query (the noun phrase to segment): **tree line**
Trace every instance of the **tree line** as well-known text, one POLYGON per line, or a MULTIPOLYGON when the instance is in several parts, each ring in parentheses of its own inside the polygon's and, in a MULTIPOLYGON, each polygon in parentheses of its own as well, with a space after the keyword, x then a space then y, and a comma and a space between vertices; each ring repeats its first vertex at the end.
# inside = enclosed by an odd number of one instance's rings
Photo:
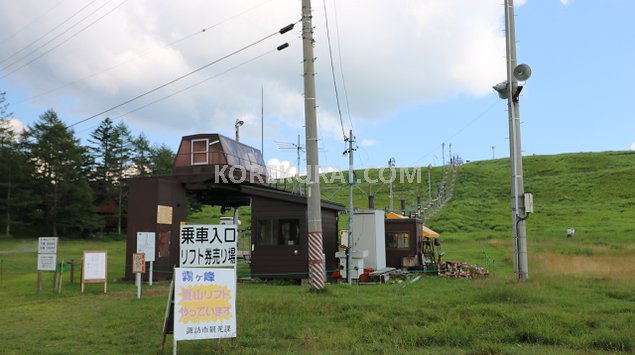
POLYGON ((38 120, 20 132, 13 132, 8 119, 12 116, 4 92, 0 92, 0 217, 1 234, 21 236, 88 236, 105 233, 122 233, 126 221, 127 193, 126 178, 137 176, 165 175, 170 174, 175 154, 165 145, 153 145, 143 133, 133 137, 128 127, 123 121, 115 124, 110 118, 105 118, 91 134, 87 145, 82 145, 72 129, 66 126, 54 110, 48 110, 39 116, 38 120))

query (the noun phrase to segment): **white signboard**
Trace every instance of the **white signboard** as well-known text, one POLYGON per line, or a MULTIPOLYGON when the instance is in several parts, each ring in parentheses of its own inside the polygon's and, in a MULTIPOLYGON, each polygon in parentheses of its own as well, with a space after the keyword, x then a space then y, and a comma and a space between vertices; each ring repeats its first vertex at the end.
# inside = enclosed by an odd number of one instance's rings
POLYGON ((56 263, 57 255, 55 254, 38 254, 37 269, 39 271, 55 271, 56 269, 56 263))
POLYGON ((174 311, 174 340, 186 340, 224 338, 231 338, 236 337, 236 310, 235 306, 236 294, 236 281, 233 269, 198 268, 175 268, 174 311))
POLYGON ((39 238, 38 239, 38 253, 41 254, 57 254, 58 237, 41 237, 39 238))
POLYGON ((107 251, 84 251, 83 270, 83 281, 91 281, 102 282, 106 280, 107 276, 107 251))
POLYGON ((155 262, 155 232, 137 232, 137 244, 136 253, 141 253, 145 254, 145 261, 150 262, 155 262))
POLYGON ((236 262, 237 236, 237 225, 181 225, 180 230, 180 259, 179 266, 184 267, 200 267, 235 266, 236 262))

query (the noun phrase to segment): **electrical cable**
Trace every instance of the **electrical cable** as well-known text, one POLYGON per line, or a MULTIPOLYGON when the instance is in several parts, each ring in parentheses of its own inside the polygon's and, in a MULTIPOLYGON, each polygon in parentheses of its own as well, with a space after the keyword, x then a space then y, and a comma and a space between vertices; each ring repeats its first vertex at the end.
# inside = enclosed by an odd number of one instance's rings
POLYGON ((68 128, 72 127, 87 121, 118 108, 123 106, 140 98, 148 95, 158 90, 203 70, 212 65, 216 64, 241 52, 274 36, 279 33, 284 34, 293 28, 294 23, 278 31, 272 33, 243 47, 213 61, 163 84, 124 102, 89 117, 81 120, 73 124, 68 126, 68 128))
MULTIPOLYGON (((79 24, 91 16, 111 2, 113 0, 108 0, 107 2, 98 7, 90 13, 63 31, 39 46, 16 60, 8 64, 3 66, 3 70, 6 70, 12 66, 19 63, 24 60, 31 55, 35 53, 49 44, 72 29, 79 24)), ((44 36, 39 38, 46 37, 44 36)))
POLYGON ((124 0, 112 9, 75 33, 60 43, 51 48, 17 68, 2 76, 0 79, 4 78, 10 75, 27 66, 37 60, 66 43, 71 39, 78 35, 108 15, 116 10, 129 0, 124 0))
POLYGON ((221 76, 229 72, 252 62, 276 51, 276 48, 271 50, 250 59, 239 64, 229 68, 215 75, 202 80, 188 86, 172 93, 127 112, 121 115, 117 115, 116 118, 122 118, 133 113, 141 110, 147 107, 167 99, 183 92, 211 80, 221 76))
POLYGON ((0 40, 0 44, 4 44, 12 39, 17 35, 33 24, 41 18, 47 15, 53 10, 63 3, 66 0, 62 0, 57 3, 24 25, 14 32, 10 34, 4 38, 0 40))
POLYGON ((42 39, 63 25, 77 15, 82 11, 97 1, 98 0, 94 0, 89 3, 76 12, 59 24, 41 36, 24 47, 8 57, 0 61, 0 64, 4 63, 7 60, 11 58, 21 52, 25 50, 29 47, 40 41, 42 39))
POLYGON ((107 68, 102 69, 86 76, 79 78, 56 87, 42 92, 18 102, 17 104, 33 101, 39 98, 64 88, 81 82, 117 68, 128 63, 142 58, 157 51, 157 50, 172 47, 193 37, 207 32, 211 29, 221 25, 261 6, 273 0, 267 0, 255 6, 245 10, 239 13, 214 24, 210 25, 190 34, 175 40, 157 48, 147 50, 147 51, 132 58, 125 60, 107 68))
MULTIPOLYGON (((345 142, 347 141, 347 137, 345 131, 342 118, 341 106, 340 103, 339 96, 336 79, 332 51, 332 47, 331 42, 329 25, 326 4, 326 0, 323 0, 323 4, 325 17, 326 30, 329 55, 332 78, 335 94, 336 102, 340 124, 342 131, 343 137, 345 142)), ((349 137, 349 139, 353 139, 353 137, 349 137)))
MULTIPOLYGON (((447 142, 457 136, 474 123, 483 117, 493 108, 500 103, 500 100, 496 100, 495 102, 474 118, 461 128, 446 139, 441 142, 447 142)), ((438 148, 435 148, 430 151, 417 159, 411 166, 416 166, 422 159, 428 156, 434 152, 438 148)))

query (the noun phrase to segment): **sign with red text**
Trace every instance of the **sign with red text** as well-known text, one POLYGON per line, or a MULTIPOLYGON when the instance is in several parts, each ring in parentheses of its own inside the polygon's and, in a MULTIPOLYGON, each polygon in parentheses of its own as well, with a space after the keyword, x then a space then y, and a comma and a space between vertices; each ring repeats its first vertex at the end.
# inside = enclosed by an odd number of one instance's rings
POLYGON ((234 267, 236 263, 237 238, 238 234, 236 225, 180 225, 180 259, 179 266, 184 267, 216 267, 229 266, 234 267))
POLYGON ((236 288, 235 271, 231 269, 205 268, 176 268, 174 276, 175 283, 174 296, 174 322, 173 326, 174 340, 187 340, 225 338, 231 338, 236 337, 236 288))
POLYGON ((145 254, 141 253, 133 253, 132 262, 132 273, 145 273, 145 254))

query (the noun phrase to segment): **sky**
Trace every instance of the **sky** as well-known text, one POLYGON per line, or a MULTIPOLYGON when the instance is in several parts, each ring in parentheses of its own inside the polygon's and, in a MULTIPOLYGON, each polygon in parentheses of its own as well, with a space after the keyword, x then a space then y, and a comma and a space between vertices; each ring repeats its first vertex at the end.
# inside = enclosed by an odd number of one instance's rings
MULTIPOLYGON (((126 122, 136 136, 143 132, 153 144, 165 144, 175 151, 182 136, 203 133, 218 133, 234 138, 234 121, 243 119, 239 141, 263 149, 266 162, 294 174, 297 153, 287 148, 299 140, 305 146, 301 26, 301 4, 299 0, 178 0, 0 0, 0 91, 4 91, 16 127, 29 127, 48 109, 53 109, 83 142, 105 117, 126 122), (280 28, 295 22, 294 30, 279 35, 280 28), (196 72, 167 86, 163 85, 200 68, 196 72), (275 49, 286 41, 290 47, 280 51, 275 49), (154 89, 158 89, 133 101, 128 101, 154 89)), ((313 0, 317 110, 321 167, 325 170, 349 168, 344 137, 352 128, 355 139, 354 168, 385 167, 393 156, 397 167, 440 165, 452 154, 470 161, 509 158, 507 101, 499 99, 492 86, 506 79, 503 0, 313 0)), ((516 0, 515 5, 517 61, 532 66, 532 77, 524 83, 520 104, 522 148, 524 156, 635 149, 635 122, 633 115, 635 64, 635 2, 630 0, 516 0)))

